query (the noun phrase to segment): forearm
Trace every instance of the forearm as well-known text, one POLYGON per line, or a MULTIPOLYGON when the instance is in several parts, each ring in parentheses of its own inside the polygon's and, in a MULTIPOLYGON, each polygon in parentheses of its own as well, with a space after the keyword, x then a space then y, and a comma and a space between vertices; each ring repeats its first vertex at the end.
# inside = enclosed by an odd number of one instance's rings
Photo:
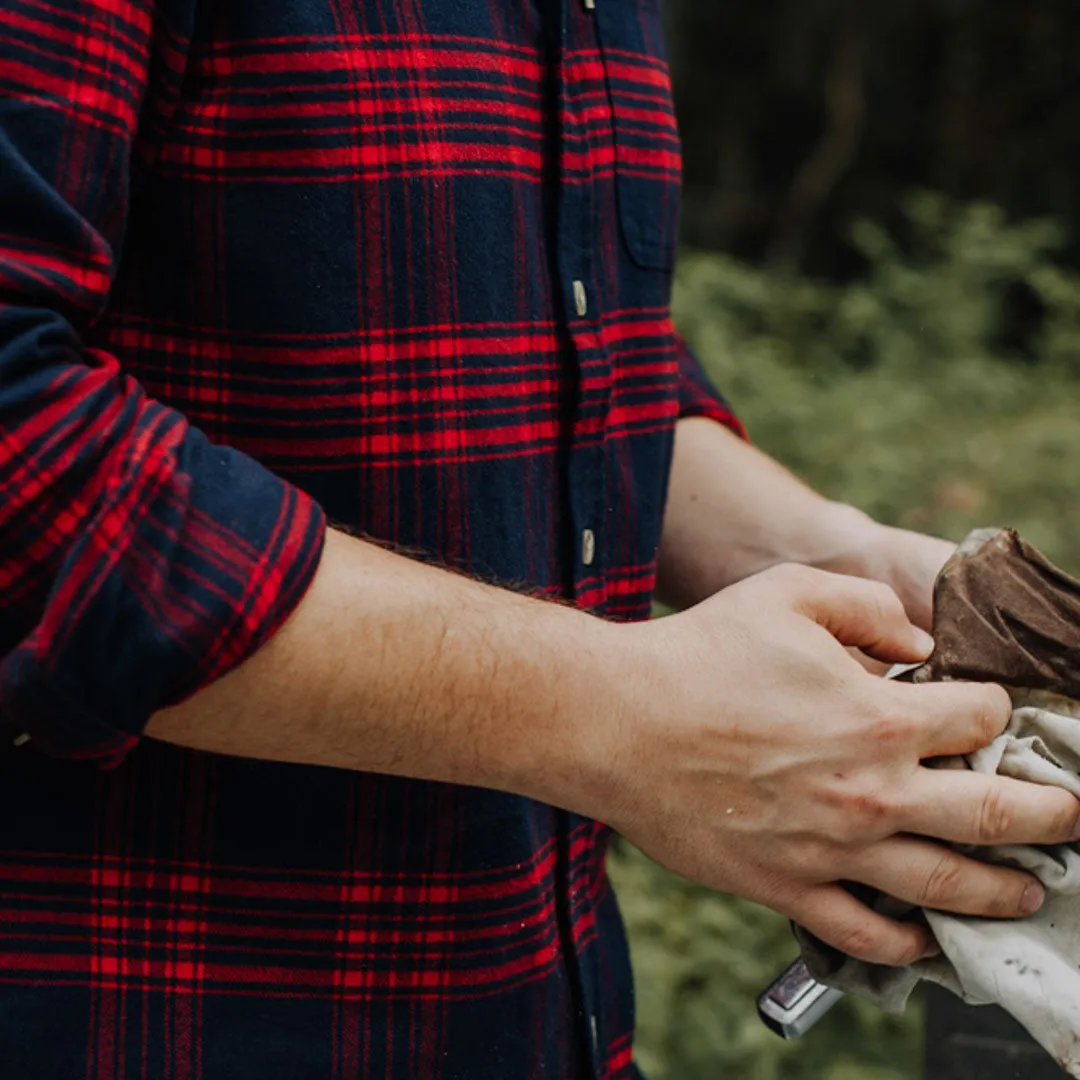
POLYGON ((707 419, 691 418, 678 423, 659 563, 658 595, 664 602, 680 607, 690 606, 725 587, 773 565, 793 562, 844 573, 858 573, 857 558, 876 524, 859 510, 827 499, 810 489, 775 461, 722 426, 707 419))
POLYGON ((314 583, 290 619, 265 647, 243 664, 178 706, 158 712, 147 729, 150 736, 191 748, 269 760, 329 766, 498 788, 554 802, 573 802, 568 780, 579 782, 590 755, 583 744, 596 701, 611 707, 618 684, 612 665, 618 651, 617 628, 572 608, 515 595, 383 550, 331 530, 314 583))

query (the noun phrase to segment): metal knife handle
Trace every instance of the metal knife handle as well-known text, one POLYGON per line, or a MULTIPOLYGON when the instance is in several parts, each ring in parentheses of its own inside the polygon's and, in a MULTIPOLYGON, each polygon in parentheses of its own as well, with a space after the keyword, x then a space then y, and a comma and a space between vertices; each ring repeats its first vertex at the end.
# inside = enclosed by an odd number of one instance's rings
POLYGON ((779 975, 776 980, 759 995, 757 1002, 759 1016, 766 1025, 783 1038, 794 1039, 806 1034, 843 996, 842 992, 826 986, 813 979, 802 959, 798 959, 779 975))

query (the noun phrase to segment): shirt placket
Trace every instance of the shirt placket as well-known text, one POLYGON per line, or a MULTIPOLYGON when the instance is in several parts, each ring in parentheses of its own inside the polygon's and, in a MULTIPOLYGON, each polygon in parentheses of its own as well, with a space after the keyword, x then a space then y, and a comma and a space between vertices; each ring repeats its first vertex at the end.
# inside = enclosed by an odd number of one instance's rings
MULTIPOLYGON (((612 368, 603 333, 603 291, 597 279, 597 190, 593 177, 595 141, 590 139, 582 98, 599 62, 594 21, 595 4, 604 0, 559 0, 558 108, 559 184, 556 219, 557 262, 569 360, 577 365, 577 402, 568 465, 568 498, 574 533, 574 593, 577 604, 603 615, 606 608, 605 563, 607 532, 607 470, 605 436, 611 399, 612 368), (595 52, 595 62, 583 66, 580 56, 586 48, 595 52)), ((577 999, 577 1026, 593 1076, 601 1077, 605 1065, 598 1022, 597 983, 592 956, 576 946, 574 926, 589 914, 580 875, 571 868, 569 836, 582 820, 575 815, 563 815, 565 854, 563 886, 566 890, 569 924, 564 928, 569 968, 577 999)))
POLYGON ((574 533, 574 592, 577 603, 602 615, 606 607, 605 573, 607 497, 605 436, 611 396, 611 366, 603 335, 603 291, 595 275, 599 261, 596 250, 596 189, 592 177, 594 151, 581 99, 590 79, 579 57, 583 48, 596 45, 593 13, 596 0, 562 0, 559 6, 561 51, 558 62, 559 174, 557 221, 558 282, 565 322, 565 334, 578 377, 576 407, 568 470, 568 494, 574 533))

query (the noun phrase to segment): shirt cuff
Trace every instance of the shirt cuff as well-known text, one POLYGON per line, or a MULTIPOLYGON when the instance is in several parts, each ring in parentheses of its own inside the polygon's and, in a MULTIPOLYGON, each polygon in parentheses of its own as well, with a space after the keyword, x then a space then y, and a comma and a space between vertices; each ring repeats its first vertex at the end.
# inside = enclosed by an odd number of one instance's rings
POLYGON ((743 439, 749 439, 746 429, 732 408, 713 385, 703 369, 699 360, 680 335, 676 335, 679 385, 679 418, 705 417, 722 424, 743 439))
POLYGON ((199 431, 188 428, 176 450, 175 464, 156 479, 153 497, 140 505, 114 506, 96 524, 96 534, 79 536, 69 550, 34 626, 18 645, 0 658, 0 719, 12 738, 57 756, 115 765, 135 746, 154 711, 179 702, 243 662, 275 633, 299 602, 317 570, 326 528, 322 510, 310 498, 240 452, 211 444, 199 431))

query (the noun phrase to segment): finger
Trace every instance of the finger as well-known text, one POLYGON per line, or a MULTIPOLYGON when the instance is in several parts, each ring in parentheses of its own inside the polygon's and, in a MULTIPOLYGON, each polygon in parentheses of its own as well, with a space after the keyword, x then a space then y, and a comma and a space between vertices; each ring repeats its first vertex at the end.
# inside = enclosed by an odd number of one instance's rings
POLYGON ((875 659, 890 663, 915 663, 926 659, 933 650, 933 638, 909 621, 899 598, 887 585, 820 571, 806 570, 792 575, 796 596, 796 609, 826 629, 843 645, 855 647, 875 659))
POLYGON ((784 912, 824 942, 858 960, 898 967, 907 965, 939 951, 929 931, 921 925, 897 922, 874 912, 839 886, 831 885, 817 888, 801 896, 792 911, 784 912))
POLYGON ((889 691, 898 715, 916 718, 918 725, 916 748, 921 758, 967 754, 986 746, 1006 730, 1011 715, 1012 705, 1008 694, 1002 687, 992 684, 957 682, 914 684, 891 682, 889 691))
POLYGON ((904 805, 896 816, 900 831, 918 834, 957 843, 977 845, 1017 844, 1053 845, 1078 840, 1080 803, 1066 791, 1055 787, 964 770, 943 770, 920 767, 905 789, 904 805))
POLYGON ((919 906, 971 916, 1008 919, 1025 917, 1038 910, 1046 895, 1035 877, 1017 870, 992 866, 964 856, 946 847, 913 837, 895 837, 864 850, 850 875, 854 880, 871 885, 893 897, 919 906))

